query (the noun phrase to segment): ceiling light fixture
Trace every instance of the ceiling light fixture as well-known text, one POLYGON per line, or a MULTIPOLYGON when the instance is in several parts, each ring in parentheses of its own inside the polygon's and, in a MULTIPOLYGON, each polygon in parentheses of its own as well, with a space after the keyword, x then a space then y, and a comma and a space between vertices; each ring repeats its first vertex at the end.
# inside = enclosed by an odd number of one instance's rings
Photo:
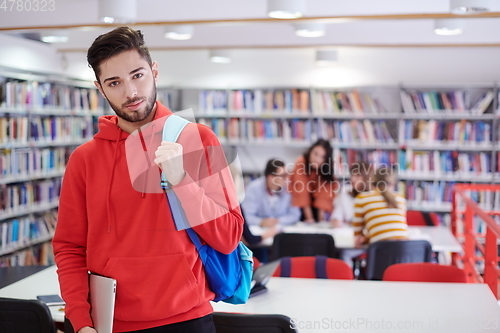
POLYGON ((137 11, 136 0, 99 0, 99 19, 105 23, 134 23, 136 20, 137 11))
POLYGON ((453 35, 458 35, 462 33, 464 29, 465 25, 465 23, 463 19, 436 19, 435 22, 434 32, 439 35, 444 35, 448 36, 453 35))
POLYGON ((171 25, 166 27, 165 32, 165 38, 167 38, 175 40, 187 40, 191 38, 192 38, 194 27, 193 29, 193 25, 184 24, 186 25, 171 25))
POLYGON ((325 35, 325 24, 321 23, 296 23, 298 24, 294 24, 295 30, 296 35, 300 37, 320 37, 325 35))
POLYGON ((336 50, 332 50, 320 49, 321 50, 316 50, 316 64, 321 65, 329 65, 337 61, 338 59, 338 54, 336 50))
POLYGON ((68 42, 69 38, 68 33, 67 31, 59 30, 53 30, 51 31, 45 31, 41 33, 41 40, 46 43, 63 43, 68 42))
POLYGON ((268 0, 268 16, 279 19, 293 19, 302 17, 304 14, 306 6, 305 0, 268 0))
POLYGON ((450 9, 453 14, 462 15, 478 14, 486 12, 490 10, 490 0, 450 0, 450 9))
POLYGON ((231 52, 228 50, 217 49, 213 50, 210 50, 210 60, 215 63, 230 63, 231 61, 231 52))

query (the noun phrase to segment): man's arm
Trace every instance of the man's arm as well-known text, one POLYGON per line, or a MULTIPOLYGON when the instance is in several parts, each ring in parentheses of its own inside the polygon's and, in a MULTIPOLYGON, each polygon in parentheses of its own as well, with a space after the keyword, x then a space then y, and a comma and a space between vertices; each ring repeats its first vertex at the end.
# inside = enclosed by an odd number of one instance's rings
POLYGON ((241 204, 244 214, 245 220, 248 225, 260 225, 263 219, 262 217, 258 216, 259 208, 259 200, 258 189, 250 184, 247 189, 245 196, 245 200, 241 204))
POLYGON ((84 162, 76 150, 71 156, 67 165, 62 185, 58 214, 58 220, 53 241, 53 247, 62 297, 66 301, 65 315, 71 322, 76 332, 86 326, 93 326, 90 314, 90 305, 88 301, 89 289, 86 259, 87 223, 85 189, 84 162))
POLYGON ((280 226, 281 225, 290 225, 295 223, 299 221, 301 216, 301 212, 299 207, 292 206, 290 201, 289 203, 288 201, 288 208, 286 214, 278 218, 280 226))

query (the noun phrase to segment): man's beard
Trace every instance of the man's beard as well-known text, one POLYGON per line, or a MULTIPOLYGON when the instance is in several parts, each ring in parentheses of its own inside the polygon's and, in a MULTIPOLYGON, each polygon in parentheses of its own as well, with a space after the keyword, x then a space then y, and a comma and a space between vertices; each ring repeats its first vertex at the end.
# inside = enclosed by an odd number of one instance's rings
POLYGON ((137 97, 133 99, 128 100, 123 104, 121 108, 118 107, 112 103, 108 100, 110 107, 114 110, 118 117, 119 117, 126 121, 131 122, 139 122, 145 120, 149 116, 153 109, 156 99, 157 95, 156 86, 153 86, 153 89, 149 97, 150 98, 144 97, 137 97), (144 100, 145 104, 143 108, 133 112, 132 114, 129 114, 125 111, 122 110, 126 108, 127 104, 128 105, 138 101, 144 100))

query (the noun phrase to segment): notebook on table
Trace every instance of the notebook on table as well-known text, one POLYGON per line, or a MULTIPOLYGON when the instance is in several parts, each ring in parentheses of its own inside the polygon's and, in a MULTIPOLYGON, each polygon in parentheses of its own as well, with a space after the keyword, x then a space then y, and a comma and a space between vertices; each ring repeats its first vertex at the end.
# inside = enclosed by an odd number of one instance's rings
POLYGON ((116 280, 114 279, 101 276, 94 274, 90 274, 90 290, 91 314, 96 331, 100 333, 112 333, 116 290, 116 280))
POLYGON ((252 283, 252 288, 250 292, 250 297, 260 294, 267 291, 267 287, 265 286, 276 270, 280 263, 280 260, 276 260, 271 262, 270 262, 259 267, 253 272, 252 283))

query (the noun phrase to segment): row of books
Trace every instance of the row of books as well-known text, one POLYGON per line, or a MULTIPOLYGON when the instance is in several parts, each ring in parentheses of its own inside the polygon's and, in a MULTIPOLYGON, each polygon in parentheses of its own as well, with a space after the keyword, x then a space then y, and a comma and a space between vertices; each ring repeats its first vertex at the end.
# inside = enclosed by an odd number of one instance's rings
POLYGON ((349 167, 355 163, 360 162, 366 162, 371 164, 374 168, 382 166, 392 167, 396 165, 397 159, 396 151, 392 150, 360 150, 348 149, 342 150, 337 147, 333 148, 334 174, 338 176, 343 175, 349 175, 349 167))
POLYGON ((82 88, 46 82, 9 80, 0 83, 0 108, 16 110, 33 110, 37 111, 46 110, 56 110, 75 111, 88 110, 95 114, 103 110, 104 99, 98 93, 97 89, 82 88))
POLYGON ((400 122, 399 131, 399 143, 432 144, 439 142, 444 142, 462 145, 484 145, 491 144, 492 138, 491 124, 487 122, 479 121, 474 122, 465 120, 448 122, 432 120, 405 120, 400 122))
POLYGON ((312 95, 312 108, 314 114, 326 115, 347 114, 378 114, 387 113, 387 109, 382 104, 374 95, 370 93, 355 90, 348 92, 322 91, 315 91, 312 95))
POLYGON ((44 240, 49 239, 53 236, 57 219, 57 210, 52 210, 38 216, 34 215, 27 216, 23 218, 15 219, 0 224, 0 253, 7 251, 15 251, 16 249, 30 245, 40 240, 44 240))
POLYGON ((468 113, 478 115, 486 112, 494 97, 493 91, 489 91, 485 93, 476 101, 472 101, 468 93, 462 90, 457 90, 455 91, 431 91, 427 92, 415 91, 402 91, 400 92, 403 109, 406 114, 422 113, 431 114, 439 114, 455 112, 468 113), (470 103, 476 103, 473 105, 470 103))
POLYGON ((460 175, 469 176, 486 175, 491 174, 491 153, 460 153, 456 151, 432 151, 428 152, 418 151, 414 151, 411 149, 406 149, 406 151, 400 151, 398 157, 399 171, 404 174, 419 174, 448 175, 460 175))
MULTIPOLYGON (((230 112, 237 112, 253 113, 257 114, 261 113, 276 112, 290 113, 295 112, 308 113, 310 109, 309 102, 309 91, 301 89, 284 89, 262 90, 258 89, 256 90, 231 90, 227 95, 228 100, 227 104, 223 103, 222 105, 227 107, 230 112)), ((208 94, 200 93, 200 112, 209 112, 217 108, 218 104, 213 103, 214 99, 208 94), (209 107, 211 102, 214 107, 209 107)), ((226 109, 226 107, 218 107, 222 109, 226 109)))
POLYGON ((7 254, 0 257, 0 267, 30 266, 40 265, 45 266, 54 265, 54 258, 51 241, 48 241, 43 243, 37 244, 24 249, 7 254))
POLYGON ((416 205, 416 206, 429 205, 440 205, 444 203, 451 203, 453 194, 452 189, 455 182, 438 181, 434 182, 424 181, 400 181, 398 184, 398 192, 404 195, 409 206, 416 205))
POLYGON ((332 141, 333 143, 352 144, 359 143, 363 144, 384 143, 396 143, 385 121, 356 120, 344 121, 330 121, 321 119, 317 120, 300 120, 296 119, 290 120, 264 120, 242 119, 235 118, 227 119, 220 118, 216 119, 199 118, 198 122, 209 126, 221 140, 230 140, 234 141, 251 142, 255 140, 276 141, 312 141, 318 138, 324 138, 332 141))
POLYGON ((58 147, 56 148, 27 148, 8 150, 4 149, 0 157, 0 179, 24 177, 35 177, 42 176, 64 171, 71 152, 71 149, 67 147, 58 147))
POLYGON ((0 144, 14 143, 25 144, 32 141, 39 142, 61 142, 76 141, 84 139, 90 139, 93 134, 93 124, 92 117, 20 117, 0 118, 0 144))
POLYGON ((13 214, 22 213, 38 207, 45 207, 58 201, 61 187, 61 177, 47 180, 30 182, 15 184, 8 184, 0 185, 0 220, 7 214, 13 214))

